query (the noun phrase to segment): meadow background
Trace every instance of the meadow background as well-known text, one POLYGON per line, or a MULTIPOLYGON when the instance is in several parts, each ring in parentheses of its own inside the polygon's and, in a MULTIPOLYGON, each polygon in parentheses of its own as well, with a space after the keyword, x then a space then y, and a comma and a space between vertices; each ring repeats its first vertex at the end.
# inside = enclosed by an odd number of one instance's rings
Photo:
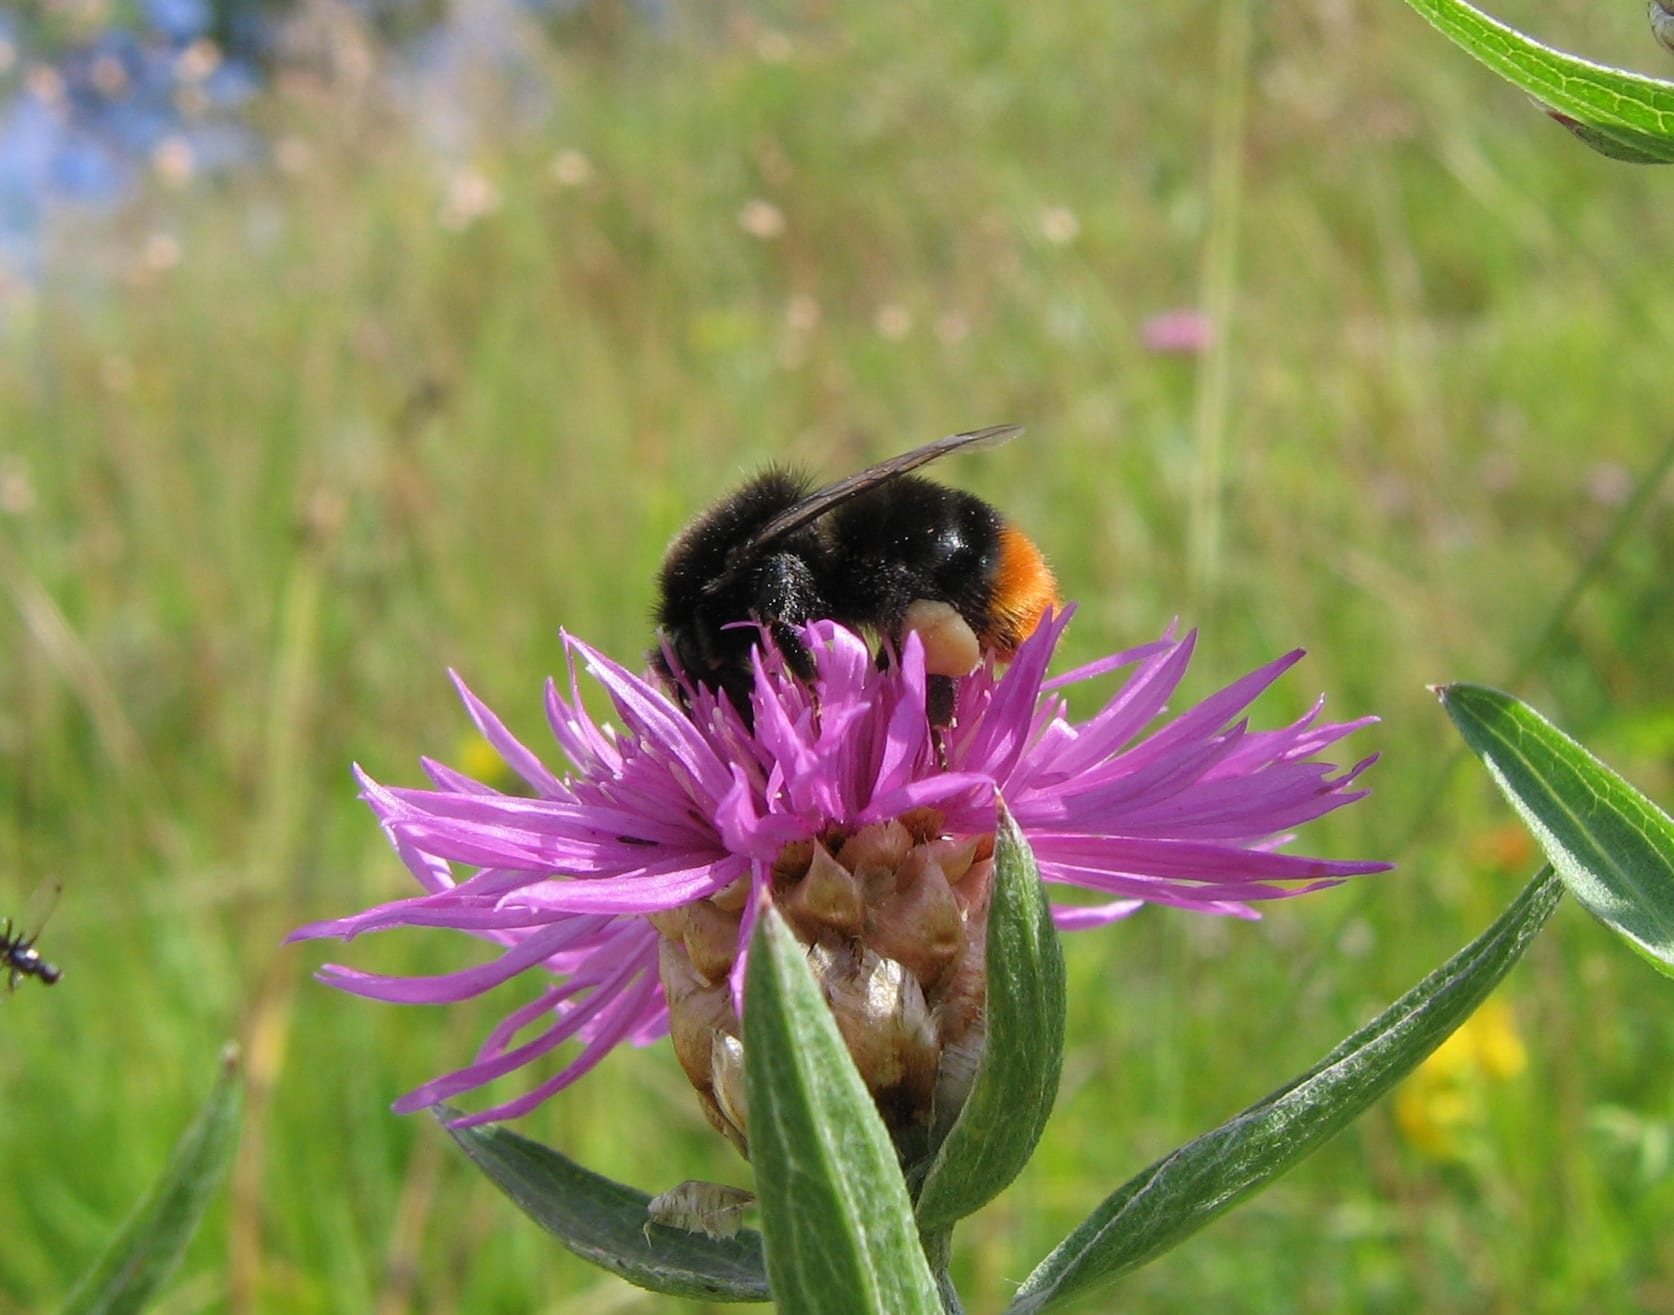
MULTIPOLYGON (((1056 1114, 1029 1170, 955 1236, 956 1276, 972 1311, 993 1310, 1054 1242, 1131 1173, 1289 1078, 1483 928, 1534 870, 1534 852, 1457 742, 1426 684, 1464 678, 1514 687, 1665 805, 1674 795, 1674 497, 1661 477, 1670 428, 1670 174, 1602 160, 1391 0, 1092 6, 914 3, 576 7, 554 21, 510 11, 518 77, 461 76, 448 95, 397 103, 394 57, 344 9, 246 107, 272 165, 200 176, 165 155, 119 211, 57 213, 39 266, 0 281, 0 914, 53 878, 65 891, 40 945, 66 976, 0 1001, 0 1312, 50 1310, 146 1188, 210 1086, 223 1040, 243 1041, 250 1097, 236 1170, 158 1311, 587 1313, 702 1309, 635 1290, 564 1254, 476 1175, 431 1119, 390 1114, 396 1095, 465 1059, 515 989, 478 1011, 379 1007, 312 983, 321 961, 434 973, 481 956, 449 933, 284 947, 291 927, 410 893, 348 773, 416 783, 420 753, 471 767, 477 754, 444 673, 451 665, 534 743, 560 625, 623 657, 643 650, 660 552, 688 517, 766 461, 793 459, 831 477, 949 431, 1016 420, 1028 437, 937 472, 997 502, 1045 547, 1078 610, 1068 660, 1151 639, 1175 616, 1203 631, 1187 694, 1202 695, 1296 644, 1311 655, 1259 709, 1273 725, 1326 691, 1333 716, 1381 715, 1350 749, 1382 752, 1372 798, 1311 831, 1317 852, 1395 859, 1400 869, 1236 923, 1155 911, 1069 941, 1071 1046, 1056 1114), (1213 343, 1182 355, 1146 345, 1151 317, 1181 307, 1210 317, 1213 343)), ((1465 1070, 1422 1133, 1382 1104, 1288 1178, 1089 1308, 1172 1311, 1674 1312, 1674 1018, 1665 984, 1573 906, 1560 912, 1497 997, 1526 1064, 1465 1070)), ((663 1048, 621 1053, 518 1129, 653 1193, 689 1176, 748 1183, 663 1048)), ((1637 0, 1502 0, 1495 12, 1559 46, 1666 76, 1637 0)))

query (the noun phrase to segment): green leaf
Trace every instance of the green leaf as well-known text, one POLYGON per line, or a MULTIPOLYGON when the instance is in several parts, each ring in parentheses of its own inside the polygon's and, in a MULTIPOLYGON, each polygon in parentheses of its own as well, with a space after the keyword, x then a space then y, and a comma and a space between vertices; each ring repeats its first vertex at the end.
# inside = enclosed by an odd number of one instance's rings
POLYGON ((520 1209, 575 1254, 641 1287, 666 1294, 722 1302, 764 1301, 770 1297, 759 1234, 747 1230, 731 1238, 713 1239, 700 1233, 660 1228, 646 1236, 650 1196, 585 1169, 557 1151, 498 1126, 449 1127, 446 1120, 458 1117, 458 1111, 439 1107, 437 1112, 447 1130, 469 1157, 520 1209))
POLYGON ((237 1046, 227 1046, 222 1053, 220 1074, 195 1121, 179 1140, 164 1171, 91 1268, 82 1277, 62 1307, 63 1315, 116 1315, 143 1310, 177 1264, 221 1182, 236 1150, 242 1109, 237 1046))
POLYGON ((1499 22, 1461 0, 1408 0, 1409 4, 1448 37, 1501 76, 1526 91, 1589 146, 1615 158, 1643 163, 1674 162, 1674 84, 1588 61, 1548 47, 1499 22))
POLYGON ((1001 806, 996 837, 995 876, 986 937, 987 995, 987 1039, 971 1093, 924 1179, 917 1201, 918 1224, 927 1232, 948 1227, 992 1199, 1017 1176, 1036 1147, 1055 1101, 1061 1072, 1065 1013, 1065 969, 1061 948, 1031 850, 1015 822, 1001 806))
POLYGON ((807 963, 806 952, 771 906, 759 918, 749 953, 743 1021, 750 1150, 755 1170, 771 1288, 779 1309, 807 1315, 941 1315, 942 1305, 919 1239, 893 1145, 807 963))
POLYGON ((1571 892, 1589 910, 1664 973, 1674 977, 1674 821, 1629 784, 1524 703, 1507 694, 1481 686, 1457 683, 1437 691, 1451 719, 1534 835, 1571 892))
POLYGON ((1052 1310, 1157 1257, 1292 1167, 1394 1086, 1459 1026, 1502 979, 1554 908, 1563 887, 1549 869, 1543 869, 1492 927, 1369 1024, 1349 1037, 1306 1074, 1149 1167, 1104 1201, 1027 1279, 1009 1310, 1015 1315, 1052 1310))

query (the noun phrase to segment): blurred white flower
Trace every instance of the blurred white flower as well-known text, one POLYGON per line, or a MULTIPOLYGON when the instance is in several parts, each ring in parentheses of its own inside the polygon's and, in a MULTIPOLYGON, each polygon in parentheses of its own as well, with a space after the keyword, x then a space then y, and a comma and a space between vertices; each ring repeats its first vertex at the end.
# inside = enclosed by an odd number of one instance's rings
POLYGON ((1623 505, 1632 495, 1634 488, 1633 473, 1626 467, 1618 462, 1596 462, 1588 469, 1585 480, 1587 492, 1592 500, 1602 505, 1613 507, 1623 505))
POLYGON ((440 221, 443 227, 451 231, 462 231, 482 217, 495 213, 500 207, 502 199, 500 190, 496 184, 478 170, 467 168, 456 172, 448 182, 446 194, 441 208, 440 221))
POLYGON ((175 73, 180 80, 188 82, 202 82, 217 70, 222 62, 222 54, 216 43, 208 38, 199 38, 184 48, 175 60, 175 73))
POLYGON ((304 138, 294 135, 288 135, 276 140, 273 149, 273 160, 280 172, 293 177, 305 173, 314 162, 313 146, 304 138))
POLYGON ((158 272, 170 270, 179 264, 183 254, 180 242, 172 235, 165 233, 154 233, 147 238, 142 249, 141 262, 147 270, 158 272))
POLYGON ((969 336, 971 327, 969 319, 963 314, 957 311, 945 311, 936 318, 934 329, 937 339, 945 345, 953 345, 963 341, 969 336))
POLYGON ((1047 209, 1040 217, 1039 225, 1041 234, 1048 242, 1058 245, 1066 244, 1074 240, 1080 232, 1080 223, 1074 212, 1068 208, 1059 206, 1047 209))
POLYGON ((906 308, 897 304, 890 304, 882 307, 877 311, 874 322, 877 332, 887 340, 900 340, 907 336, 913 328, 913 318, 911 312, 906 308))
POLYGON ((36 503, 36 494, 25 463, 21 458, 9 456, 0 460, 0 513, 16 516, 24 515, 33 509, 36 503))
POLYGON ((591 181, 594 172, 589 158, 581 151, 571 148, 566 148, 558 152, 554 157, 550 167, 551 174, 559 183, 566 186, 579 187, 591 181))
POLYGON ((741 228, 750 235, 764 241, 774 239, 782 235, 786 227, 786 219, 782 210, 775 204, 764 199, 754 198, 745 203, 738 212, 737 219, 741 228))
POLYGON ((190 182, 196 171, 196 156, 190 144, 184 137, 170 136, 159 142, 152 152, 152 166, 158 177, 169 186, 180 187, 190 182))
POLYGON ((102 95, 113 98, 119 95, 128 87, 128 77, 121 60, 112 54, 106 53, 98 56, 93 62, 90 73, 92 84, 102 95))
POLYGON ((788 62, 794 53, 794 47, 790 37, 781 31, 766 28, 755 37, 754 50, 758 57, 768 64, 782 64, 788 62))

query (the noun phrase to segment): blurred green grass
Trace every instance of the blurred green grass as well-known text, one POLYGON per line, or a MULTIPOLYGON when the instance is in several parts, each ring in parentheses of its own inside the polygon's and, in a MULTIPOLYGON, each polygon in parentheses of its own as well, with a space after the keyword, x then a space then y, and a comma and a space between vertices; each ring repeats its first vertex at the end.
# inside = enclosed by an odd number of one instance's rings
MULTIPOLYGON (((1217 7, 737 7, 674 33, 578 20, 551 56, 563 113, 540 138, 507 136, 450 172, 337 86, 271 106, 296 170, 158 202, 111 252, 9 309, 0 325, 0 654, 0 912, 52 874, 67 890, 41 945, 66 979, 0 1002, 0 1310, 50 1309, 148 1183, 211 1081, 221 1040, 244 1039, 253 1089, 238 1171, 162 1309, 320 1312, 697 1310, 633 1291, 557 1251, 479 1181, 428 1121, 391 1116, 390 1099, 468 1056, 491 1015, 375 1007, 308 982, 323 957, 392 970, 439 972, 473 956, 447 935, 282 948, 291 926, 409 893, 353 788, 348 763, 407 782, 421 753, 457 758, 467 723, 444 678, 451 665, 534 742, 560 625, 621 656, 643 649, 661 548, 691 514, 766 460, 795 459, 831 475, 953 429, 1020 420, 1029 437, 940 472, 999 503, 1046 547, 1079 611, 1070 660, 1154 636, 1174 615, 1205 630, 1188 694, 1202 694, 1299 642, 1312 656, 1262 708, 1273 723, 1327 690, 1335 715, 1377 712, 1375 796, 1308 837, 1318 851, 1395 858, 1401 871, 1231 924, 1154 912, 1070 942, 1072 1054, 1046 1145, 1014 1189, 960 1230, 957 1273, 971 1310, 991 1310, 1064 1231, 1131 1172, 1285 1080, 1484 926, 1534 866, 1480 775, 1462 766, 1426 682, 1510 679, 1667 444, 1666 176, 1591 157, 1400 7, 1316 3, 1276 10, 1217 7), (1209 362, 1147 353, 1143 321, 1176 305, 1220 309, 1221 354, 1209 362)), ((1644 967, 1573 910, 1560 916, 1506 988, 1531 1054, 1456 1161, 1427 1159, 1380 1108, 1284 1182, 1110 1295, 1125 1310, 1674 1311, 1669 1014, 1644 967)), ((1674 796, 1670 497, 1665 488, 1602 562, 1518 688, 1658 799, 1674 796)), ((520 1128, 652 1192, 685 1177, 748 1178, 704 1124, 669 1055, 623 1052, 520 1128)), ((1552 40, 1656 68, 1636 3, 1608 16, 1574 5, 1501 10, 1552 40)))

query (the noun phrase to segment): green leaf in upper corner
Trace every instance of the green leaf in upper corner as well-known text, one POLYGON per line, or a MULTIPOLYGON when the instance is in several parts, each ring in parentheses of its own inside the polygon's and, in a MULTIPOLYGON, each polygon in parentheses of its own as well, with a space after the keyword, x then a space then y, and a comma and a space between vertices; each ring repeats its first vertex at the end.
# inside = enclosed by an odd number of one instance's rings
POLYGON ((1665 974, 1674 975, 1674 821, 1580 745, 1515 697, 1479 685, 1455 684, 1437 690, 1449 716, 1543 848, 1547 856, 1576 898, 1665 974))
POLYGON ((658 1228, 648 1231, 650 1196, 587 1170, 555 1150, 499 1126, 457 1127, 446 1125, 459 1112, 438 1107, 438 1117, 466 1154, 520 1209, 575 1254, 643 1288, 662 1293, 717 1302, 767 1301, 769 1293, 759 1234, 747 1230, 733 1237, 715 1238, 682 1229, 658 1228))
POLYGON ((1410 5, 1447 36, 1488 67, 1532 96, 1555 118, 1588 145, 1612 157, 1638 163, 1674 163, 1674 84, 1581 59, 1539 43, 1460 0, 1407 0, 1410 5))
POLYGON ((1061 1072, 1065 1017, 1065 966, 1048 900, 1026 839, 1002 805, 996 834, 995 875, 986 938, 987 996, 986 1041, 972 1089, 954 1125, 937 1152, 921 1188, 916 1205, 920 1227, 929 1232, 945 1228, 984 1205, 1013 1180, 1034 1152, 1055 1101, 1061 1072))
POLYGON ((220 1185, 236 1150, 243 1102, 236 1046, 227 1046, 222 1053, 220 1074, 197 1118, 181 1138, 161 1176, 91 1268, 82 1277, 62 1307, 63 1315, 120 1315, 143 1310, 173 1270, 220 1185))
POLYGON ((920 1241, 894 1147, 807 962, 806 952, 771 905, 759 918, 749 951, 743 1019, 748 1128, 772 1292, 779 1309, 806 1315, 940 1315, 943 1308, 920 1241))
POLYGON ((1106 1199, 1025 1281, 1007 1315, 1031 1315, 1060 1308, 1158 1256, 1295 1165, 1407 1075, 1477 1008, 1521 955, 1556 904, 1563 886, 1547 868, 1526 888, 1493 926, 1366 1026, 1349 1037, 1306 1074, 1154 1164, 1106 1199))

